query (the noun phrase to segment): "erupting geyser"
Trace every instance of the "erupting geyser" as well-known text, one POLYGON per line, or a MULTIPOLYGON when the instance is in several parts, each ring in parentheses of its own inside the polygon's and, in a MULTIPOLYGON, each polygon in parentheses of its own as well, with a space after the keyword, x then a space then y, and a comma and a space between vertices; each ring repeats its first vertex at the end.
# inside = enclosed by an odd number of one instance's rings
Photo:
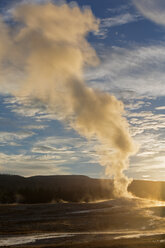
POLYGON ((92 13, 90 9, 86 8, 82 10, 76 5, 72 6, 65 4, 57 6, 51 3, 45 4, 21 4, 11 11, 11 19, 18 24, 13 27, 7 24, 1 19, 0 28, 1 28, 0 51, 0 68, 1 72, 0 81, 1 85, 11 94, 18 96, 24 96, 40 100, 49 106, 57 115, 60 114, 61 121, 67 121, 67 123, 81 135, 89 139, 94 137, 100 143, 99 156, 99 163, 105 167, 106 174, 114 177, 116 195, 121 196, 127 196, 127 187, 130 180, 122 173, 128 166, 128 159, 130 155, 134 153, 135 149, 133 142, 128 130, 128 124, 125 118, 122 117, 123 113, 123 104, 112 95, 90 88, 84 83, 83 72, 85 66, 96 66, 99 62, 95 52, 86 39, 86 35, 91 31, 97 31, 99 23, 92 13))

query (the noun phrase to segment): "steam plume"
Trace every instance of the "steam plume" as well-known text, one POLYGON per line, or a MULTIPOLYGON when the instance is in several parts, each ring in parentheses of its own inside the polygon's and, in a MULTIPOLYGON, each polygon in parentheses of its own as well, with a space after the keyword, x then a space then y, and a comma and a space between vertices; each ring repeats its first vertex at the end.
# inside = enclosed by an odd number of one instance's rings
POLYGON ((12 12, 12 21, 15 22, 14 28, 6 24, 1 19, 0 26, 1 30, 0 49, 0 56, 1 86, 15 95, 20 96, 24 96, 36 98, 45 103, 58 114, 62 115, 62 120, 68 122, 70 126, 83 136, 89 139, 95 137, 100 143, 100 164, 106 167, 106 174, 114 177, 115 185, 115 193, 122 196, 127 194, 127 187, 130 180, 122 173, 128 167, 128 158, 134 151, 134 146, 128 131, 128 126, 126 121, 122 116, 124 108, 122 103, 113 96, 88 87, 85 83, 83 77, 83 69, 87 66, 93 66, 97 65, 99 61, 95 52, 86 39, 87 33, 91 31, 97 31, 99 23, 88 8, 81 10, 77 5, 71 6, 64 4, 60 6, 50 3, 40 5, 34 4, 26 4, 18 5, 12 12))

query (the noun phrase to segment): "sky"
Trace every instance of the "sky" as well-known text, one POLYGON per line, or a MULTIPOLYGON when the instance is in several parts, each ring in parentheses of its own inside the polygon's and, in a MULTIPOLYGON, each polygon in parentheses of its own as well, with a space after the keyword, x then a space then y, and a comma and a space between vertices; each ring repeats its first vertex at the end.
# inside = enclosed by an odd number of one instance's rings
MULTIPOLYGON (((99 22, 99 30, 88 31, 87 40, 91 47, 96 51, 99 62, 94 66, 85 66, 82 74, 87 86, 115 96, 116 98, 124 103, 125 112, 123 114, 129 124, 129 131, 138 149, 136 153, 129 158, 130 162, 129 168, 125 170, 125 174, 130 178, 150 180, 165 180, 165 69, 165 5, 164 0, 89 0, 69 1, 52 1, 52 5, 60 5, 67 3, 71 8, 77 4, 81 10, 90 9, 95 17, 99 22)), ((96 178, 106 178, 104 166, 100 166, 98 156, 95 148, 98 144, 95 138, 88 139, 82 135, 73 128, 67 122, 61 121, 61 117, 51 109, 48 110, 47 105, 42 101, 26 98, 22 98, 21 95, 11 94, 11 88, 15 89, 15 81, 22 76, 20 70, 14 77, 10 70, 3 71, 1 67, 0 86, 0 173, 11 174, 26 176, 40 175, 73 174, 77 175, 81 174, 96 178)), ((20 4, 32 4, 44 5, 51 1, 22 1, 0 0, 0 10, 1 18, 5 24, 14 29, 20 28, 19 24, 11 16, 11 12, 20 4)), ((3 47, 0 46, 0 52, 3 51, 3 47)), ((7 61, 8 68, 11 61, 7 61)), ((4 26, 0 25, 1 32, 4 26)))

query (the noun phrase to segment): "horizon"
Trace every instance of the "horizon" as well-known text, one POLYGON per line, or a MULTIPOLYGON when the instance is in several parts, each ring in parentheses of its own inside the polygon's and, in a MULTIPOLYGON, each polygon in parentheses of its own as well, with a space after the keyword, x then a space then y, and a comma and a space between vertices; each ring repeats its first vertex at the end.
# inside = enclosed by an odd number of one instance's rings
MULTIPOLYGON (((105 180, 109 180, 114 181, 114 179, 113 178, 105 177, 100 178, 88 176, 89 175, 77 174, 70 174, 66 175, 60 174, 53 174, 55 175, 50 174, 52 175, 48 174, 43 175, 38 174, 30 176, 24 176, 17 174, 1 174, 0 172, 0 176, 16 176, 25 178, 38 177, 57 177, 55 176, 59 177, 57 176, 62 177, 68 177, 73 176, 80 177, 78 176, 82 177, 86 177, 90 179, 105 180)), ((131 184, 134 181, 141 181, 156 182, 161 182, 159 183, 163 182, 161 183, 165 182, 165 180, 158 180, 154 179, 156 180, 146 179, 145 178, 143 179, 130 178, 133 180, 129 183, 131 184)))

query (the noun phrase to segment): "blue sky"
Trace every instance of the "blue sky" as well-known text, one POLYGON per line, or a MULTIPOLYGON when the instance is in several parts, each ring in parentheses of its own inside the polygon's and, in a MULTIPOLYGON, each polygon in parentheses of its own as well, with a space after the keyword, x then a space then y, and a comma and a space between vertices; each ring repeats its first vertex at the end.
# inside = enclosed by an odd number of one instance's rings
MULTIPOLYGON (((80 0, 75 2, 82 8, 86 6, 90 7, 93 13, 100 21, 100 28, 98 32, 88 34, 88 41, 94 48, 99 56, 100 62, 98 66, 93 68, 87 67, 84 72, 84 76, 88 86, 113 94, 125 104, 125 116, 128 120, 131 134, 136 143, 138 144, 139 150, 130 160, 130 167, 125 173, 130 177, 140 179, 165 180, 165 74, 165 5, 163 0, 127 0, 80 0)), ((96 144, 95 140, 88 141, 73 130, 65 123, 61 122, 54 112, 48 111, 45 105, 40 102, 27 100, 23 102, 20 98, 13 96, 3 83, 0 86, 0 104, 1 108, 0 121, 0 173, 18 174, 23 176, 40 175, 63 174, 84 174, 93 177, 105 177, 104 168, 98 164, 98 159, 94 148, 96 144)), ((0 3, 1 14, 7 23, 11 21, 8 17, 10 11, 16 4, 29 1, 2 1, 0 3)), ((47 1, 30 1, 40 4, 47 1)), ((60 1, 54 1, 54 4, 59 4, 60 1)), ((69 3, 74 1, 65 1, 69 3)), ((12 22, 8 25, 14 25, 12 22)))

